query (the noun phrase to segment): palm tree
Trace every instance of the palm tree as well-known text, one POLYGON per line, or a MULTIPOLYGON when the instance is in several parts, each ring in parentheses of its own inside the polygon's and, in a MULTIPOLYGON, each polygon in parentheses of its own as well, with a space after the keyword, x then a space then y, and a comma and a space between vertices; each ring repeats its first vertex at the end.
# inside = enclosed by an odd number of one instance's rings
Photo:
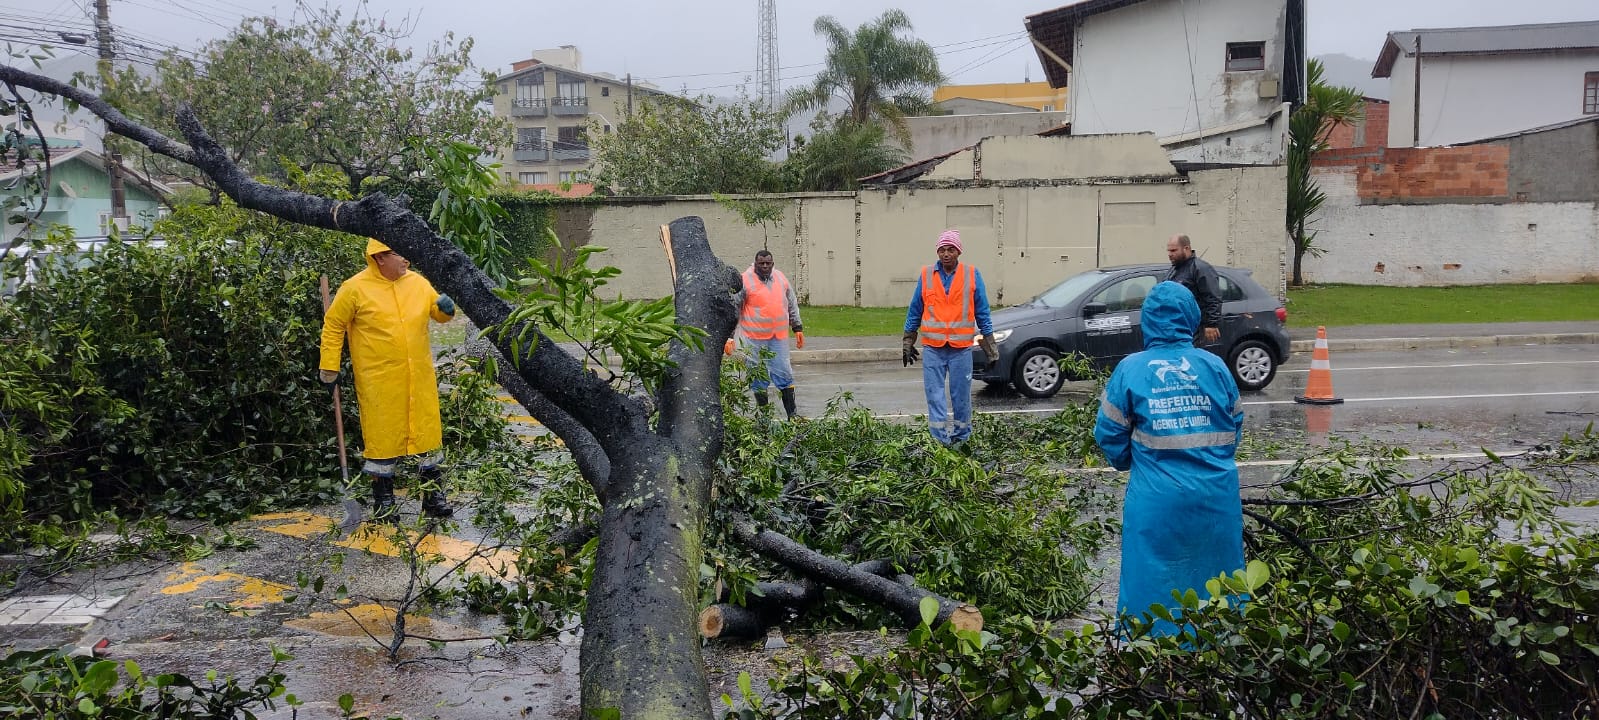
POLYGON ((1323 82, 1323 65, 1318 59, 1310 59, 1307 72, 1308 86, 1307 101, 1290 117, 1288 162, 1287 227, 1294 244, 1292 285, 1303 285, 1302 259, 1305 254, 1320 256, 1324 250, 1314 245, 1315 232, 1306 228, 1325 201, 1325 195, 1309 174, 1314 155, 1328 148, 1327 138, 1337 125, 1357 122, 1363 116, 1363 97, 1355 88, 1328 85, 1323 82))
POLYGON ((875 124, 857 125, 851 122, 843 122, 818 131, 805 143, 792 152, 785 165, 799 191, 813 191, 853 190, 859 187, 858 179, 896 167, 904 162, 906 156, 898 147, 887 143, 884 128, 875 124))
POLYGON ((852 33, 831 16, 816 18, 813 29, 829 43, 824 68, 808 86, 790 92, 786 104, 790 112, 824 108, 836 96, 848 104, 840 120, 858 125, 877 123, 889 127, 905 147, 910 148, 910 133, 905 118, 908 110, 925 106, 930 89, 944 82, 935 51, 926 42, 900 34, 912 31, 911 21, 903 11, 892 8, 873 21, 862 25, 852 33))

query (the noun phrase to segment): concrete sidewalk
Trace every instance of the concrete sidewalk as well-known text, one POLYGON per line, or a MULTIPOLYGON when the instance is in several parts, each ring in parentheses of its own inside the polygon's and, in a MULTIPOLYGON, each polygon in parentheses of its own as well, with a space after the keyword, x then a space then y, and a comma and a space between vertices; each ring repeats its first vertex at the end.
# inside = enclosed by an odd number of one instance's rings
MULTIPOLYGON (((1326 328, 1330 351, 1397 351, 1423 349, 1449 349, 1496 346, 1573 344, 1599 344, 1599 321, 1568 322, 1384 325, 1339 326, 1326 328)), ((792 351, 793 364, 803 364, 900 361, 901 337, 897 336, 817 337, 808 336, 806 349, 792 351)), ((1292 352, 1308 353, 1312 350, 1316 328, 1291 327, 1292 352)))

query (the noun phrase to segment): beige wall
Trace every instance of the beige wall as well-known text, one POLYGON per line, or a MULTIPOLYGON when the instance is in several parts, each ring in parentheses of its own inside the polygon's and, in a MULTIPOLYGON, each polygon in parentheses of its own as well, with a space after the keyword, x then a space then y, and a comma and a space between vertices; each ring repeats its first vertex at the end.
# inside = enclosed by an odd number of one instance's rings
MULTIPOLYGON (((770 247, 778 266, 790 277, 803 301, 814 305, 902 306, 908 302, 921 267, 933 261, 935 240, 944 228, 962 231, 964 259, 981 269, 993 304, 1017 305, 1071 275, 1100 266, 1166 262, 1164 244, 1172 233, 1187 232, 1203 257, 1213 263, 1248 268, 1263 285, 1280 293, 1284 285, 1286 171, 1279 166, 1197 171, 1185 177, 1152 162, 1162 152, 1151 134, 1078 138, 999 138, 983 142, 976 153, 958 154, 921 184, 866 188, 857 193, 786 194, 764 197, 785 204, 784 221, 771 232, 770 247), (1067 167, 1078 176, 1038 177, 1067 167), (979 159, 984 178, 976 180, 973 158, 979 159), (1116 177, 1116 167, 1131 171, 1116 177), (991 172, 1007 180, 988 179, 991 172)), ((588 242, 608 247, 598 260, 624 270, 612 286, 629 297, 656 297, 671 291, 659 238, 659 226, 684 215, 703 216, 715 252, 741 271, 765 241, 761 227, 749 227, 735 213, 707 197, 640 200, 616 199, 585 206, 591 214, 588 242)))

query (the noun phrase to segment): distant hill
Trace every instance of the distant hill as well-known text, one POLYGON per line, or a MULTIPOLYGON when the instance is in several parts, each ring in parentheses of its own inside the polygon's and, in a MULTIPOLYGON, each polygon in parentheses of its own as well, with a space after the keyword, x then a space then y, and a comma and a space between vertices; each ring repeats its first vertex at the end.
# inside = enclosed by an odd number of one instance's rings
POLYGON ((1387 78, 1372 78, 1371 73, 1376 61, 1335 53, 1316 56, 1324 66, 1324 81, 1332 85, 1357 88, 1364 96, 1389 100, 1389 82, 1387 78))

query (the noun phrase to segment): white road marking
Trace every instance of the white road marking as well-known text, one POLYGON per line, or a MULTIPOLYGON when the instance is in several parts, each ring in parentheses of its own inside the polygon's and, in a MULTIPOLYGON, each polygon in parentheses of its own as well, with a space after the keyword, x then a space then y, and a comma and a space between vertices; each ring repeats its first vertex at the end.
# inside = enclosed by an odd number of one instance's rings
MULTIPOLYGON (((1399 458, 1363 456, 1358 456, 1350 459, 1356 462, 1371 462, 1375 460, 1390 460, 1402 462, 1425 462, 1445 460, 1466 460, 1485 459, 1489 456, 1481 451, 1473 453, 1419 454, 1399 458)), ((1287 466, 1302 462, 1313 463, 1323 463, 1332 462, 1331 458, 1305 458, 1303 459, 1285 459, 1242 461, 1236 463, 1238 468, 1287 466)), ((1114 468, 1107 466, 1071 469, 1070 472, 1117 472, 1114 468)), ((1493 453, 1500 458, 1510 458, 1529 453, 1528 449, 1493 453)), ((1243 486, 1247 489, 1253 486, 1243 486)))
MULTIPOLYGON (((1428 370, 1444 368, 1501 367, 1516 366, 1563 365, 1599 364, 1599 360, 1573 360, 1569 361, 1538 361, 1491 363, 1466 363, 1427 365, 1358 366, 1354 367, 1339 365, 1334 368, 1336 372, 1379 370, 1402 370, 1417 369, 1428 370)), ((1279 370, 1281 374, 1307 374, 1309 369, 1295 369, 1293 370, 1279 370)))
MULTIPOLYGON (((1539 392, 1469 394, 1451 395, 1400 396, 1365 398, 1344 398, 1345 403, 1403 401, 1438 400, 1473 399, 1506 398, 1551 396, 1599 395, 1599 390, 1583 390, 1579 391, 1561 391, 1539 392)), ((1272 400, 1268 401, 1247 401, 1242 404, 1246 406, 1296 404, 1296 400, 1272 400)))

